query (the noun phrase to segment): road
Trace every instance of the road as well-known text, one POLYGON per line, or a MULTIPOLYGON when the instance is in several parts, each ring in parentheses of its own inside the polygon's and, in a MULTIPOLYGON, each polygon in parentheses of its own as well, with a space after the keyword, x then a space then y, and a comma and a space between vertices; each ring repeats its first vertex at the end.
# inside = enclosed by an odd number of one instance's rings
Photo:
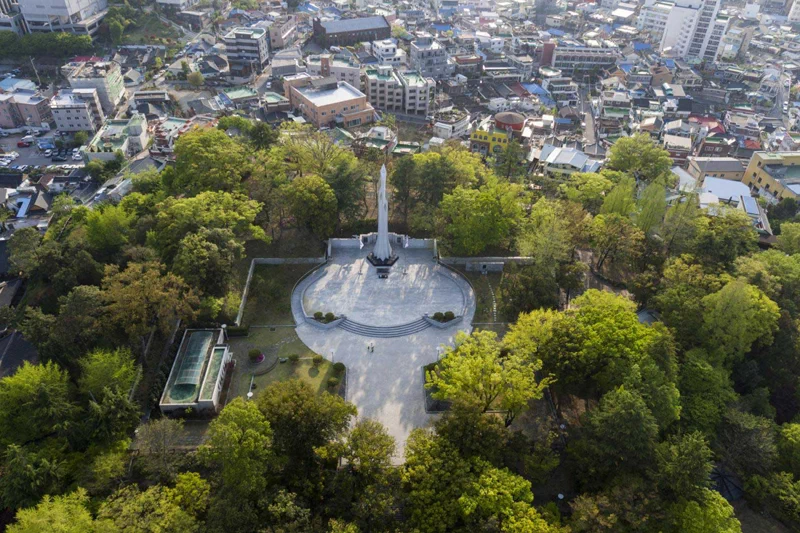
POLYGON ((580 104, 580 110, 583 114, 583 120, 585 124, 584 131, 585 145, 592 145, 597 142, 596 137, 595 123, 594 116, 591 104, 591 96, 588 88, 584 88, 582 87, 579 92, 580 104))

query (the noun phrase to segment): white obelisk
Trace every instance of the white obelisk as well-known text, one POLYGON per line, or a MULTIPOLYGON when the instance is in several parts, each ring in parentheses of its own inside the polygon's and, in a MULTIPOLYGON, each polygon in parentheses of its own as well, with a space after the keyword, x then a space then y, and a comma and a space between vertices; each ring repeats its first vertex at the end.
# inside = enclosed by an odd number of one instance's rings
POLYGON ((381 169, 380 178, 380 183, 378 195, 378 233, 376 243, 373 252, 374 257, 381 261, 387 261, 392 255, 392 250, 389 242, 388 227, 388 201, 386 191, 386 169, 384 164, 381 169))

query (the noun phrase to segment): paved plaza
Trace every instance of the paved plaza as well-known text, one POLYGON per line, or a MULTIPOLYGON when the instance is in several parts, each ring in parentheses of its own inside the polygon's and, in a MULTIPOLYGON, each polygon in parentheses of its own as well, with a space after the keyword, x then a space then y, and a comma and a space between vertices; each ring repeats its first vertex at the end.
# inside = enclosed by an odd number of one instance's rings
POLYGON ((365 259, 366 250, 336 249, 329 263, 300 283, 293 296, 293 312, 298 323, 297 334, 310 349, 336 362, 343 362, 347 367, 347 400, 357 406, 360 417, 374 418, 383 424, 398 443, 397 463, 402 462, 405 443, 410 432, 416 428, 428 426, 434 416, 425 412, 423 366, 437 360, 439 347, 452 344, 458 330, 470 330, 475 308, 474 295, 467 281, 433 261, 431 250, 398 250, 399 260, 392 269, 388 279, 379 279, 375 270, 365 259), (347 315, 348 319, 375 326, 388 327, 419 320, 423 313, 452 310, 457 316, 466 310, 463 321, 446 329, 433 327, 402 337, 386 338, 362 336, 337 328, 326 330, 305 322, 299 307, 301 297, 309 315, 318 310, 347 315), (374 351, 367 350, 370 344, 374 345, 374 351))
POLYGON ((457 315, 461 315, 465 302, 463 291, 446 270, 434 261, 432 250, 424 249, 411 250, 403 249, 395 250, 399 258, 387 279, 378 278, 376 270, 366 259, 367 249, 361 250, 357 249, 337 249, 328 264, 322 268, 304 294, 304 306, 307 314, 312 315, 315 311, 332 312, 338 315, 345 315, 350 320, 368 325, 391 326, 412 322, 421 318, 423 314, 450 311, 457 315))

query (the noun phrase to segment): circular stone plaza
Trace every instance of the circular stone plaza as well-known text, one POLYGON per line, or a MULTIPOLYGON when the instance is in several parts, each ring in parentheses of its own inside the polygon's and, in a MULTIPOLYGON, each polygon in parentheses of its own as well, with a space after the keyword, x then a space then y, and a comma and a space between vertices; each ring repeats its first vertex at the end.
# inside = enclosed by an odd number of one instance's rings
POLYGON ((437 261, 434 242, 388 233, 392 266, 373 265, 374 256, 367 259, 380 237, 377 233, 350 239, 332 239, 329 243, 328 261, 301 281, 292 295, 292 310, 300 339, 314 351, 335 362, 342 362, 348 367, 346 399, 358 407, 359 416, 376 419, 385 425, 398 444, 397 460, 401 460, 405 442, 411 430, 428 425, 432 416, 425 411, 424 366, 436 360, 443 345, 451 345, 458 330, 469 331, 475 310, 475 295, 468 280, 437 261), (429 318, 435 313, 452 312, 456 318, 443 324, 429 318), (318 312, 335 314, 336 320, 327 324, 312 318, 318 312))

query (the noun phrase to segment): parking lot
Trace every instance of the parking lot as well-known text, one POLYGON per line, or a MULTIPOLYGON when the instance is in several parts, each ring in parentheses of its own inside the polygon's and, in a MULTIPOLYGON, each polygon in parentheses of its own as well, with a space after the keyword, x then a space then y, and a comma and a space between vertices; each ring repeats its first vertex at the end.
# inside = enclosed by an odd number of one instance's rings
MULTIPOLYGON (((34 137, 34 141, 30 147, 18 147, 17 143, 26 135, 22 134, 16 134, 5 137, 0 137, 0 149, 3 152, 16 152, 21 155, 11 164, 17 166, 23 165, 34 166, 48 166, 54 164, 67 164, 83 166, 83 161, 74 161, 69 157, 67 161, 61 162, 53 162, 50 157, 45 157, 43 153, 37 147, 36 141, 47 138, 54 139, 54 133, 49 133, 41 137, 34 137)), ((69 145, 70 137, 62 137, 65 141, 65 145, 69 145)))

